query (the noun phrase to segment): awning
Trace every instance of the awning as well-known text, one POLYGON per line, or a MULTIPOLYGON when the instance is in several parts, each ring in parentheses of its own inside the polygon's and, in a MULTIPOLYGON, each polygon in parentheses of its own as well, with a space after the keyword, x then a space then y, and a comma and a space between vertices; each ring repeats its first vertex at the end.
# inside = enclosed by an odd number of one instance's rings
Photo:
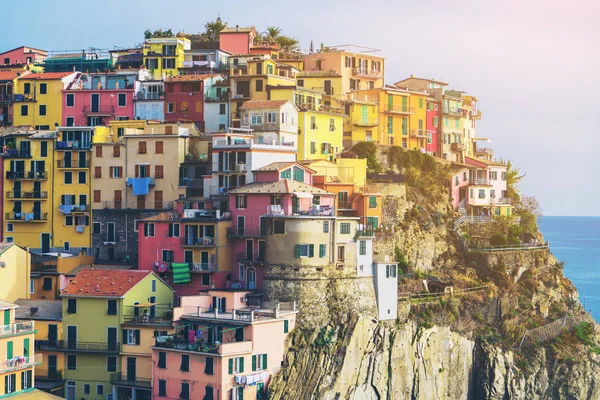
POLYGON ((172 263, 171 265, 173 272, 173 283, 177 284, 186 283, 191 281, 190 274, 189 263, 172 263))
POLYGON ((294 192, 293 195, 299 198, 313 198, 313 195, 311 193, 303 192, 294 192))

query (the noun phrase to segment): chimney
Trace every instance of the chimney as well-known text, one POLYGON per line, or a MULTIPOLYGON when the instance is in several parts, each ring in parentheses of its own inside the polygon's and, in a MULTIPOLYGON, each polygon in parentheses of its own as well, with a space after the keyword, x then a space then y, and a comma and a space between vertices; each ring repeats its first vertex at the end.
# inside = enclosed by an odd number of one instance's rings
POLYGON ((239 31, 239 25, 236 25, 236 31, 239 31))

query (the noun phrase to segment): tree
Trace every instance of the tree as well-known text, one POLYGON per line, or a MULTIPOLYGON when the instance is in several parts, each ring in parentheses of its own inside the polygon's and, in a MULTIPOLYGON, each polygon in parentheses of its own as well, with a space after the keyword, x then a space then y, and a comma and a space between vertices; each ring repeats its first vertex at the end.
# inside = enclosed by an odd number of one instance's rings
POLYGON ((537 217, 543 216, 541 205, 540 207, 538 200, 533 196, 523 196, 517 204, 515 208, 517 213, 528 213, 532 214, 537 217))
POLYGON ((280 47, 283 52, 292 52, 298 50, 298 41, 294 38, 282 35, 276 39, 277 43, 280 47))
POLYGON ((372 142, 360 142, 352 147, 351 152, 361 159, 367 159, 367 167, 369 172, 374 173, 379 173, 382 171, 382 167, 377 158, 377 146, 372 142))
POLYGON ((221 19, 218 18, 214 21, 205 23, 205 31, 202 35, 206 42, 215 43, 219 41, 220 32, 227 27, 227 22, 223 23, 221 19))
POLYGON ((512 199, 514 204, 518 203, 520 199, 520 192, 518 186, 520 182, 527 174, 520 174, 520 168, 513 165, 510 160, 505 161, 500 158, 500 163, 507 165, 506 179, 507 185, 507 193, 508 197, 512 199))
POLYGON ((273 42, 277 42, 277 38, 281 35, 282 29, 278 27, 273 26, 272 26, 267 27, 266 35, 262 38, 266 41, 270 43, 273 42))
POLYGON ((174 37, 174 35, 171 29, 164 31, 160 29, 153 31, 149 29, 147 29, 144 33, 144 35, 145 39, 156 38, 163 38, 174 37))

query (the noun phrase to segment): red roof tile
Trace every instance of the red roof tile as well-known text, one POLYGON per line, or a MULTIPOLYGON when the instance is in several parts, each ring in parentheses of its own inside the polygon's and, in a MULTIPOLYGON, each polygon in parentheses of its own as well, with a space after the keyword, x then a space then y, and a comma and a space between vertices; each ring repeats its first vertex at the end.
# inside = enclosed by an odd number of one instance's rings
POLYGON ((48 73, 39 73, 29 74, 25 76, 20 78, 22 80, 42 80, 61 79, 69 75, 73 74, 73 72, 50 72, 48 73))
POLYGON ((250 100, 242 105, 241 109, 259 109, 276 108, 280 107, 290 100, 250 100))
POLYGON ((0 71, 0 81, 3 81, 14 80, 20 72, 22 73, 23 71, 20 71, 10 70, 8 71, 0 71))
POLYGON ((152 273, 152 271, 142 270, 114 270, 92 269, 82 269, 62 292, 62 296, 103 297, 124 297, 131 289, 145 278, 152 273))

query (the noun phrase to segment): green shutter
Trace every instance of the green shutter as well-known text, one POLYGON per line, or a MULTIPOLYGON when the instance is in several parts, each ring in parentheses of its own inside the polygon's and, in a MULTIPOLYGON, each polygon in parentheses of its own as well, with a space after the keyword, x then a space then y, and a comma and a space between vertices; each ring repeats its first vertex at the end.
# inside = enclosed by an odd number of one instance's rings
MULTIPOLYGON (((286 320, 284 320, 284 333, 288 333, 289 331, 289 322, 286 318, 286 320)), ((255 363, 255 360, 254 361, 255 363)))
POLYGON ((253 355, 252 358, 252 371, 256 371, 257 366, 256 363, 256 355, 253 355))
POLYGON ((393 117, 389 116, 388 119, 388 134, 393 134, 393 117))
POLYGON ((8 310, 4 310, 4 325, 9 325, 10 323, 10 309, 6 309, 8 310))
POLYGON ((393 110, 393 95, 389 94, 388 95, 388 109, 389 111, 393 110))
POLYGON ((314 257, 314 244, 309 244, 308 247, 308 255, 310 258, 314 257))
POLYGON ((407 103, 408 97, 404 96, 402 98, 402 110, 403 112, 407 112, 408 110, 407 103))
POLYGON ((402 121, 402 133, 403 135, 407 135, 408 131, 408 122, 407 118, 403 118, 402 121))
POLYGON ((190 274, 189 263, 172 263, 173 277, 173 283, 177 284, 190 282, 191 280, 190 274))
POLYGON ((239 386, 237 389, 237 399, 239 400, 243 400, 243 391, 244 387, 243 386, 239 386))
POLYGON ((320 244, 319 247, 319 257, 321 258, 325 258, 326 249, 326 245, 324 244, 320 244))
POLYGON ((25 338, 24 341, 24 355, 25 357, 29 357, 30 353, 30 340, 29 338, 25 338))
POLYGON ((295 249, 295 254, 296 258, 300 258, 301 256, 301 248, 299 244, 296 244, 295 249))
POLYGON ((366 105, 362 105, 361 108, 361 119, 363 124, 367 124, 368 122, 368 108, 366 105))
POLYGON ((240 363, 239 368, 240 366, 239 371, 240 373, 244 372, 244 357, 240 357, 240 363))
POLYGON ((423 108, 423 99, 421 98, 419 98, 419 108, 423 108))
POLYGON ((263 357, 263 370, 267 370, 267 354, 264 354, 263 357))
POLYGON ((7 359, 12 359, 13 357, 13 343, 12 341, 8 341, 7 344, 7 359))
POLYGON ((229 369, 228 367, 229 374, 233 374, 233 358, 230 358, 229 361, 229 369))
POLYGON ((377 198, 374 196, 370 196, 369 200, 370 206, 370 208, 376 208, 377 206, 377 198))

